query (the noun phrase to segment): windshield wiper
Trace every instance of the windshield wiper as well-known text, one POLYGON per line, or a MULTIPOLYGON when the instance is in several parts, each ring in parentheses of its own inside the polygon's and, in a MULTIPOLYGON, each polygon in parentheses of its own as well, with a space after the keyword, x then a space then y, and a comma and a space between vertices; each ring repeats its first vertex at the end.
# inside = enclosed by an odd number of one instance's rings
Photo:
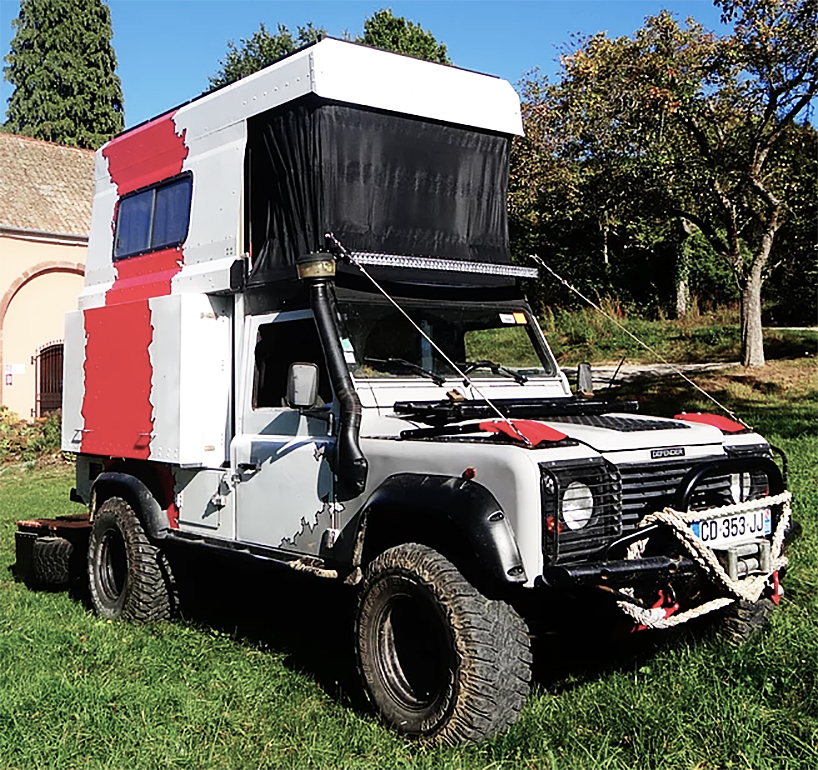
POLYGON ((389 371, 397 368, 410 371, 427 377, 439 386, 445 384, 445 378, 441 375, 426 369, 412 362, 402 358, 391 357, 384 359, 378 358, 364 357, 364 363, 371 364, 383 371, 389 371))
POLYGON ((477 369, 484 368, 489 369, 492 373, 500 375, 501 374, 511 377, 519 384, 523 385, 528 381, 527 377, 521 373, 488 360, 479 360, 481 361, 459 363, 457 364, 464 374, 468 375, 471 372, 477 369))

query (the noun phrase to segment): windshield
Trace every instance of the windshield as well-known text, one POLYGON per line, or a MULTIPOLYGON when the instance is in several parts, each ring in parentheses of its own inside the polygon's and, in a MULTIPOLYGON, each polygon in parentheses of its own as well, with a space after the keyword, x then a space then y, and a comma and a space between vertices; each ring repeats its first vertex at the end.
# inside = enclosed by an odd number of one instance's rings
MULTIPOLYGON (((522 304, 500 305, 430 304, 403 300, 399 303, 416 324, 471 378, 489 378, 508 379, 523 384, 531 377, 554 376, 556 368, 526 307, 522 304)), ((401 377, 427 378, 442 385, 443 378, 457 378, 457 373, 423 336, 393 305, 378 301, 341 301, 339 305, 344 331, 343 346, 347 362, 353 375, 359 378, 401 377)))

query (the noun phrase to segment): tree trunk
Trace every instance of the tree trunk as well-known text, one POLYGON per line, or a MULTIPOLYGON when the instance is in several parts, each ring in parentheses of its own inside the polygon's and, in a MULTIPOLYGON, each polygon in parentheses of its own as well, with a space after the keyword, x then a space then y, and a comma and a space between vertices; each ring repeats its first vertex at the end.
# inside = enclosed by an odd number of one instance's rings
POLYGON ((687 314, 687 285, 684 279, 680 278, 677 282, 676 291, 676 318, 685 318, 687 314))
POLYGON ((741 300, 741 361, 743 366, 765 366, 761 313, 761 290, 762 284, 761 265, 753 265, 742 287, 741 300))

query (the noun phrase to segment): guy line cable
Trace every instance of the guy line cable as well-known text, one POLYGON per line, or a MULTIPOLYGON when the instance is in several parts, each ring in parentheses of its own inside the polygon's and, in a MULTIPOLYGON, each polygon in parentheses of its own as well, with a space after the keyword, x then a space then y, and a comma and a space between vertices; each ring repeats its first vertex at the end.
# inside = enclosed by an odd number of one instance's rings
POLYGON ((720 402, 691 379, 677 367, 668 361, 655 350, 637 337, 615 318, 606 312, 597 304, 583 294, 566 280, 559 275, 535 253, 528 256, 546 270, 560 282, 609 320, 616 326, 653 355, 661 362, 669 367, 684 380, 723 411, 746 428, 752 430, 752 428, 734 412, 720 402))

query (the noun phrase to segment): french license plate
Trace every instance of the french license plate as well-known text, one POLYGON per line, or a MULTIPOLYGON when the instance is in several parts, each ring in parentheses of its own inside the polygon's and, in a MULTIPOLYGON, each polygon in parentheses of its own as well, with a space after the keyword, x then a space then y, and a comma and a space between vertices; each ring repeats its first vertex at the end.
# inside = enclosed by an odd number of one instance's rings
POLYGON ((707 546, 716 548, 742 542, 771 534, 771 509, 763 509, 750 512, 721 517, 699 522, 692 522, 691 526, 693 533, 701 539, 707 546))

